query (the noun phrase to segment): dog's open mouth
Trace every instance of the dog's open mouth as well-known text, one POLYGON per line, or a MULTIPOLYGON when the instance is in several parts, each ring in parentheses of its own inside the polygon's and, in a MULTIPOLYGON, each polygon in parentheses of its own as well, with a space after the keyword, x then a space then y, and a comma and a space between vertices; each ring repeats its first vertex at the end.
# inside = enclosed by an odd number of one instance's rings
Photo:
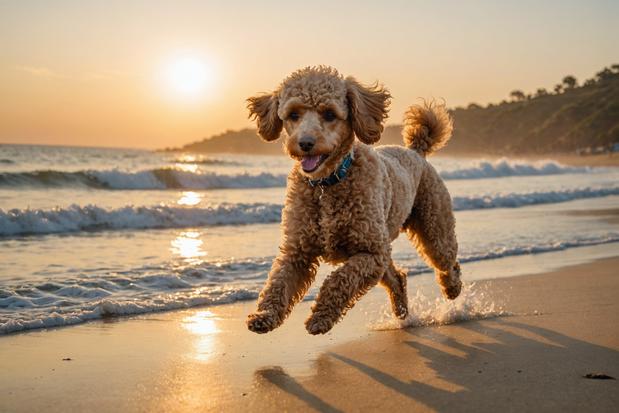
POLYGON ((323 154, 321 155, 307 155, 302 157, 300 163, 301 161, 301 166, 304 172, 310 173, 316 170, 324 161, 324 160, 328 158, 329 154, 323 154))

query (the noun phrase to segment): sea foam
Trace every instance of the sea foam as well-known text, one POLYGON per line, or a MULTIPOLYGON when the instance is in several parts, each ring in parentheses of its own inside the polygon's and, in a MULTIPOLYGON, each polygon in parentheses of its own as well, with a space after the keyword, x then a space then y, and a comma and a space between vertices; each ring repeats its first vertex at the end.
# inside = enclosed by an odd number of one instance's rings
MULTIPOLYGON (((0 209, 0 236, 29 235, 104 230, 166 228, 177 228, 203 226, 238 225, 261 223, 275 223, 280 221, 283 205, 264 203, 241 203, 235 204, 227 203, 209 207, 192 208, 166 205, 134 207, 128 206, 116 209, 107 209, 92 205, 83 206, 73 205, 66 208, 57 208, 49 210, 37 209, 14 209, 6 211, 0 209)), ((580 199, 619 195, 619 187, 588 187, 582 188, 522 193, 507 193, 456 197, 452 198, 455 211, 497 208, 512 208, 533 205, 563 202, 580 199)))
MULTIPOLYGON (((241 173, 225 174, 208 171, 191 171, 175 167, 165 167, 134 172, 123 171, 115 169, 107 170, 62 171, 56 170, 39 170, 24 172, 0 172, 0 187, 83 187, 116 190, 205 189, 282 187, 286 185, 286 175, 266 172, 255 174, 241 173)), ((534 176, 576 173, 588 173, 607 170, 602 168, 574 167, 562 165, 553 161, 530 162, 502 159, 494 162, 482 161, 470 166, 463 166, 456 169, 440 171, 440 175, 447 180, 498 178, 516 176, 534 176)), ((224 162, 216 160, 206 160, 199 163, 207 166, 224 162)))
POLYGON ((61 233, 103 230, 169 228, 178 228, 199 226, 237 225, 257 223, 271 223, 280 221, 282 205, 262 203, 225 204, 204 208, 190 208, 164 205, 147 207, 128 206, 116 209, 107 209, 92 205, 83 206, 73 205, 66 208, 57 208, 49 210, 33 209, 15 209, 7 211, 0 210, 0 236, 61 233))
POLYGON ((516 176, 538 176, 593 172, 598 170, 590 167, 575 167, 563 165, 555 161, 549 160, 534 162, 520 161, 503 158, 495 161, 480 161, 469 167, 462 167, 452 170, 444 170, 440 171, 441 178, 449 180, 464 179, 474 179, 497 178, 516 176))
MULTIPOLYGON (((18 280, 0 289, 0 334, 30 329, 70 325, 104 317, 132 315, 209 305, 227 304, 256 298, 266 278, 274 257, 259 257, 240 260, 231 259, 223 261, 206 262, 179 267, 172 263, 160 266, 146 266, 120 272, 101 272, 94 278, 85 273, 66 279, 24 281, 18 280)), ((487 297, 485 293, 472 285, 466 284, 459 299, 452 302, 436 297, 425 296, 419 291, 408 300, 411 304, 410 316, 402 322, 393 319, 389 311, 371 326, 376 329, 387 329, 452 323, 467 320, 505 315, 503 309, 487 297)), ((510 256, 542 253, 577 247, 619 242, 619 233, 611 233, 602 236, 518 246, 468 252, 458 255, 461 264, 510 256)), ((431 271, 411 249, 409 257, 395 257, 396 261, 412 276, 431 271)), ((320 285, 314 285, 303 301, 313 300, 320 285)))
POLYGON ((125 190, 197 189, 252 188, 281 187, 286 185, 286 175, 278 175, 269 173, 251 174, 246 173, 230 174, 223 174, 212 172, 194 172, 173 168, 160 168, 136 172, 127 172, 116 170, 96 170, 69 172, 52 170, 41 170, 29 172, 0 172, 0 187, 84 187, 102 189, 125 190))

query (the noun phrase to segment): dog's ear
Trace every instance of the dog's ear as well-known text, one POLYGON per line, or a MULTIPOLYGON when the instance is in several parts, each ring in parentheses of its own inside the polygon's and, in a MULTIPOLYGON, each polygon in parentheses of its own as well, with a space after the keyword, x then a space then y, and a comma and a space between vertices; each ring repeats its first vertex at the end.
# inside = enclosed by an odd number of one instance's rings
POLYGON ((274 94, 265 94, 248 98, 247 101, 248 102, 247 107, 250 113, 249 115, 250 119, 255 119, 258 127, 258 134, 266 141, 271 141, 276 139, 280 136, 283 126, 283 122, 278 116, 277 112, 278 108, 278 97, 274 94))
POLYGON ((378 84, 367 86, 361 84, 351 76, 345 79, 347 90, 347 97, 349 109, 349 114, 353 130, 358 138, 363 142, 367 144, 373 144, 379 140, 383 129, 383 122, 387 116, 388 108, 391 96, 388 90, 378 84))

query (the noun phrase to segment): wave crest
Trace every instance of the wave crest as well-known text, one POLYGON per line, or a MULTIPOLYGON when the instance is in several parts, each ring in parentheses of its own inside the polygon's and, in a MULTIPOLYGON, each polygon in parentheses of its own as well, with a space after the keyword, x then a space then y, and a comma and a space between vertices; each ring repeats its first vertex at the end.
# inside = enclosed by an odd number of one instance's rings
MULTIPOLYGON (((66 208, 57 208, 49 210, 33 209, 15 209, 7 211, 0 210, 0 236, 30 235, 105 230, 164 228, 179 228, 205 226, 237 225, 280 222, 283 205, 264 203, 246 203, 232 204, 227 203, 205 208, 189 208, 163 205, 146 207, 128 206, 116 209, 107 209, 92 205, 83 206, 73 205, 66 208)), ((533 205, 564 202, 579 199, 619 195, 619 187, 597 188, 586 188, 540 192, 498 194, 479 196, 453 197, 453 206, 455 211, 499 208, 512 208, 533 205)))
POLYGON ((475 166, 453 170, 440 171, 440 174, 443 179, 451 180, 464 179, 474 179, 497 178, 517 176, 537 176, 592 172, 594 170, 589 167, 575 167, 563 165, 557 162, 549 160, 536 162, 516 161, 511 161, 507 158, 503 158, 493 162, 487 161, 480 161, 475 166))
POLYGON ((0 210, 0 236, 43 234, 104 230, 164 228, 178 228, 199 226, 237 225, 257 223, 268 223, 279 222, 281 215, 282 205, 259 203, 251 204, 221 204, 215 207, 201 208, 188 208, 168 206, 135 207, 129 206, 117 209, 106 209, 93 205, 82 206, 74 205, 64 208, 57 208, 50 210, 17 209, 6 211, 0 210))
POLYGON ((85 187, 101 189, 129 190, 178 189, 206 189, 283 187, 286 183, 286 176, 263 173, 254 175, 246 173, 228 175, 211 172, 201 172, 197 173, 173 168, 160 168, 138 172, 124 172, 116 170, 100 171, 93 170, 87 171, 66 172, 51 170, 43 170, 28 172, 6 172, 0 173, 0 187, 19 187, 23 186, 38 187, 85 187))
MULTIPOLYGON (((134 172, 126 172, 118 170, 88 170, 71 172, 52 170, 41 170, 26 172, 0 172, 0 187, 85 187, 101 189, 126 190, 197 189, 281 187, 286 186, 286 175, 269 173, 251 174, 246 173, 230 174, 220 174, 207 171, 193 172, 173 167, 166 167, 134 172)), ((593 168, 565 166, 553 161, 527 162, 502 159, 494 162, 483 161, 473 166, 450 170, 441 170, 440 175, 447 180, 497 178, 516 176, 534 176, 576 173, 589 173, 598 170, 593 168)), ((231 161, 212 159, 190 162, 207 165, 223 164, 236 165, 231 161)), ((177 163, 190 163, 180 159, 177 163)))

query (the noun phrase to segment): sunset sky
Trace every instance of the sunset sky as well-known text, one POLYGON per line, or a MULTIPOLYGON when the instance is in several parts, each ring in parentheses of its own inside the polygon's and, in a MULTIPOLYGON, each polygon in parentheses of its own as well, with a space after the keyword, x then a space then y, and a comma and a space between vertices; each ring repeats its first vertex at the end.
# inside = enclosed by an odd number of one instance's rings
POLYGON ((97 146, 123 146, 153 148, 177 146, 221 132, 250 126, 244 101, 249 95, 273 89, 288 73, 303 66, 326 64, 367 83, 379 80, 390 89, 394 97, 389 123, 398 123, 406 106, 420 97, 443 97, 451 107, 475 102, 481 104, 503 100, 515 87, 531 93, 538 87, 552 88, 564 75, 572 74, 582 81, 609 64, 619 63, 619 1, 320 1, 86 1, 57 1, 0 0, 0 143, 32 143, 97 146))

